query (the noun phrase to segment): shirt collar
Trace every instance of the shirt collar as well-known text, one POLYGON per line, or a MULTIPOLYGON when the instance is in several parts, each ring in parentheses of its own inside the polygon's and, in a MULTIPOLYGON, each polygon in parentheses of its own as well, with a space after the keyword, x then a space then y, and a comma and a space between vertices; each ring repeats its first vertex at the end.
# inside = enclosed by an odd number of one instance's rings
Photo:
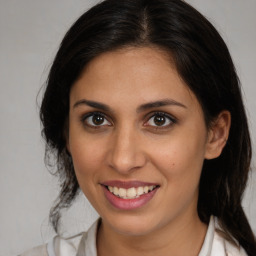
POLYGON ((98 220, 96 220, 86 233, 83 236, 79 245, 77 255, 75 256, 97 256, 97 247, 96 245, 97 231, 101 221, 100 217, 98 220))

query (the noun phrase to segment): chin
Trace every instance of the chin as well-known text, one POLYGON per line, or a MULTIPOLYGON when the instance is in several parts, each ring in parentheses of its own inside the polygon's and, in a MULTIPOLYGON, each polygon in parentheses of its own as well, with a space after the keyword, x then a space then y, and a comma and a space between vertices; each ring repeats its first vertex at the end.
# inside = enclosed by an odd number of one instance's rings
POLYGON ((141 236, 146 235, 152 232, 156 229, 159 224, 160 223, 155 223, 155 221, 150 218, 146 218, 145 216, 140 216, 135 214, 131 216, 124 215, 119 217, 116 217, 112 219, 114 220, 109 220, 108 222, 112 229, 116 231, 118 233, 127 236, 141 236))

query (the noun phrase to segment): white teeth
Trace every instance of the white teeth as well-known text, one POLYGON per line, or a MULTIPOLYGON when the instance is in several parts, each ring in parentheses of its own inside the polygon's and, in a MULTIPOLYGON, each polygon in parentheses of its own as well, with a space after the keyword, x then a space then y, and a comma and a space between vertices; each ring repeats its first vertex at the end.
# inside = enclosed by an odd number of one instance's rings
POLYGON ((117 197, 119 194, 119 189, 116 187, 114 187, 113 192, 117 197))
POLYGON ((115 187, 108 186, 108 190, 115 195, 121 198, 126 199, 133 199, 138 197, 142 195, 150 192, 156 188, 156 186, 147 186, 135 188, 133 187, 128 189, 115 187))
POLYGON ((139 196, 143 194, 144 192, 144 191, 143 187, 138 187, 137 190, 137 195, 139 196))
POLYGON ((134 188, 129 188, 127 191, 126 195, 128 199, 135 198, 137 194, 136 191, 137 190, 133 187, 134 188))
POLYGON ((119 188, 119 196, 122 197, 126 197, 127 193, 126 189, 122 188, 119 188))
POLYGON ((148 185, 147 187, 146 185, 144 188, 144 193, 148 193, 149 189, 148 185))

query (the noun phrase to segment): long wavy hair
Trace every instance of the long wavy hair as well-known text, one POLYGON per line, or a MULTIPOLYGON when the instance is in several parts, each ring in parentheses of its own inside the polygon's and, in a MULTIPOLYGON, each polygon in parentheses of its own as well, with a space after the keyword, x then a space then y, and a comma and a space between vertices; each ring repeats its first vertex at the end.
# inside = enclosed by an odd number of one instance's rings
POLYGON ((241 205, 242 198, 247 182, 251 158, 251 144, 246 115, 241 95, 240 84, 229 52, 226 45, 220 35, 209 21, 195 9, 183 1, 179 0, 106 0, 96 5, 81 16, 68 31, 62 41, 49 73, 39 115, 43 126, 42 133, 46 141, 46 161, 50 155, 55 157, 57 166, 56 174, 59 176, 61 188, 59 196, 50 212, 50 219, 57 233, 62 208, 69 208, 79 191, 79 186, 75 175, 71 158, 66 149, 65 133, 67 129, 70 89, 79 76, 86 65, 94 58, 105 52, 112 51, 130 46, 136 47, 149 46, 157 47, 170 54, 175 63, 178 72, 189 88, 195 94, 203 109, 206 125, 210 126, 212 122, 222 110, 228 110, 231 114, 232 121, 229 138, 221 156, 213 160, 205 160, 202 171, 199 190, 198 213, 202 222, 208 223, 211 215, 217 216, 222 229, 228 238, 240 244, 250 256, 256 255, 256 245, 255 238, 241 205))

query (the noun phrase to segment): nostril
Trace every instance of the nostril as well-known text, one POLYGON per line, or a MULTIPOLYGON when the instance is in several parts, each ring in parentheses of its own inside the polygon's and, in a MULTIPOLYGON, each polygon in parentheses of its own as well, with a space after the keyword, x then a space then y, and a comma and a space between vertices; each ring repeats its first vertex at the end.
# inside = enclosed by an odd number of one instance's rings
POLYGON ((112 152, 109 159, 109 166, 116 171, 120 173, 125 174, 132 172, 141 168, 146 165, 146 158, 143 154, 142 152, 130 151, 131 152, 124 151, 122 152, 112 152))

